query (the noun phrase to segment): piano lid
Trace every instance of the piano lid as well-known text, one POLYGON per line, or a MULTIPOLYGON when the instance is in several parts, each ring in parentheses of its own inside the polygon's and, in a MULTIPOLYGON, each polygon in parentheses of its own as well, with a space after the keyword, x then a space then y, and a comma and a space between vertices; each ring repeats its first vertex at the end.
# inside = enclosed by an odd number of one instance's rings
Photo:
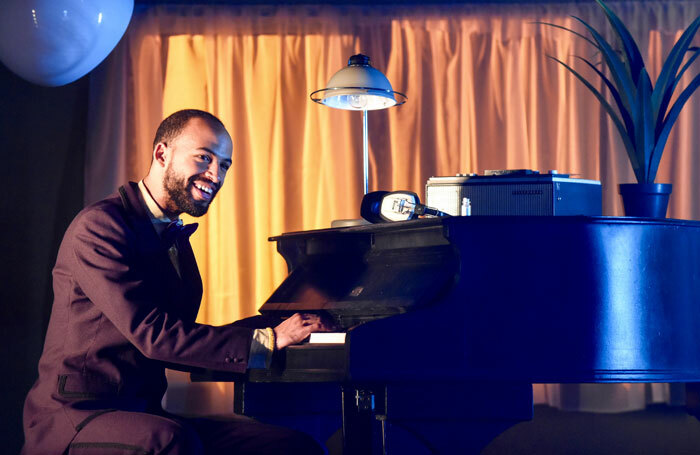
POLYGON ((455 250, 446 238, 441 220, 427 220, 427 223, 397 223, 286 234, 272 239, 278 241, 278 249, 287 261, 290 274, 260 309, 261 314, 286 316, 299 311, 318 311, 330 314, 341 327, 347 328, 362 322, 406 312, 418 307, 428 305, 455 283, 459 261, 455 250))

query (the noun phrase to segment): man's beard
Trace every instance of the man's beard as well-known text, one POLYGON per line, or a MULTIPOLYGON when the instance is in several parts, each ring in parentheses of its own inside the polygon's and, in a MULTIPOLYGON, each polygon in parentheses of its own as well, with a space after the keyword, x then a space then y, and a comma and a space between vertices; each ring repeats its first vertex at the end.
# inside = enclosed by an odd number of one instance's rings
POLYGON ((193 176, 188 179, 176 175, 171 166, 165 170, 164 183, 164 187, 169 197, 170 201, 174 204, 177 211, 186 213, 197 218, 203 215, 207 212, 211 201, 216 193, 215 191, 210 201, 197 201, 193 199, 191 189, 194 185, 194 181, 200 176, 193 176))

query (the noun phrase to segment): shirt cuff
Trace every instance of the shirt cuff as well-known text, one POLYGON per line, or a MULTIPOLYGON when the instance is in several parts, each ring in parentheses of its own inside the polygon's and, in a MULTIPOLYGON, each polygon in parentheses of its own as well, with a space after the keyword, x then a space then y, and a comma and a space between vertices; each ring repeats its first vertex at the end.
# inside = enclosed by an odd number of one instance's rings
POLYGON ((252 369, 262 369, 269 368, 274 350, 274 331, 270 328, 263 329, 255 329, 250 349, 248 367, 252 369))

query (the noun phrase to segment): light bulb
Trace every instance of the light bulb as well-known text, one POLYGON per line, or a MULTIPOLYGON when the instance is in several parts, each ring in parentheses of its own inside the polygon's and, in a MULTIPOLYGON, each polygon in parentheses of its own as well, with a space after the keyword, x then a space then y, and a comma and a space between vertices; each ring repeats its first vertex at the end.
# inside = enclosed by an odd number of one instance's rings
POLYGON ((364 109, 367 105, 368 97, 365 95, 349 95, 348 97, 350 105, 355 109, 364 109))

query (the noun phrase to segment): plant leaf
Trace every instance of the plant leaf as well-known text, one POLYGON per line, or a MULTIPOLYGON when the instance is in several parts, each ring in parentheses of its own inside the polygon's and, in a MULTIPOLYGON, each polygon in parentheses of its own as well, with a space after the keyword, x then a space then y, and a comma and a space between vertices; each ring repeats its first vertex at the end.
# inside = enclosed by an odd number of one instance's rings
POLYGON ((634 147, 623 124, 613 108, 599 91, 587 80, 580 74, 568 65, 555 57, 549 56, 548 57, 562 65, 583 83, 596 97, 612 119, 619 132, 629 156, 630 161, 636 176, 639 179, 638 173, 644 170, 640 165, 636 156, 634 147))
POLYGON ((695 34, 700 26, 700 15, 686 29, 671 50, 663 65, 652 94, 653 109, 657 117, 657 125, 664 117, 666 109, 672 97, 675 86, 676 75, 695 34))
POLYGON ((650 160, 649 171, 650 182, 654 181, 656 174, 664 148, 671 130, 683 107, 690 97, 700 85, 700 74, 698 74, 681 93, 678 98, 669 111, 660 134, 658 135, 654 149, 650 160))
POLYGON ((687 51, 693 53, 684 66, 683 66, 674 80, 670 90, 666 90, 668 94, 664 96, 659 106, 654 109, 656 117, 656 133, 657 137, 661 130, 669 103, 670 103, 672 95, 676 87, 681 80, 683 75, 690 66, 700 55, 700 48, 694 47, 687 51))
POLYGON ((579 33, 574 30, 557 24, 540 21, 533 21, 532 24, 536 24, 549 26, 555 28, 561 29, 569 32, 585 40, 589 43, 596 48, 599 48, 598 44, 583 34, 579 33))
POLYGON ((620 93, 623 103, 628 111, 633 112, 637 109, 635 95, 636 91, 635 82, 631 78, 624 63, 606 40, 594 29, 584 21, 576 16, 572 16, 586 27, 593 36, 600 47, 601 53, 610 70, 611 74, 620 93))
POLYGON ((629 63, 630 67, 631 77, 633 81, 637 81, 639 77, 640 72, 645 66, 643 59, 635 41, 628 30, 618 16, 601 0, 596 0, 596 1, 604 11, 613 29, 620 38, 622 42, 625 51, 626 59, 629 63))
POLYGON ((650 159, 653 154, 655 125, 652 111, 651 100, 652 85, 646 69, 642 68, 640 71, 637 86, 637 104, 639 108, 635 111, 633 116, 635 127, 634 134, 636 155, 644 166, 641 180, 637 174, 639 183, 650 183, 648 180, 650 159))
POLYGON ((596 72, 606 85, 611 93, 616 103, 619 112, 629 136, 634 138, 634 124, 629 112, 625 108, 624 104, 623 104, 618 91, 612 82, 593 64, 590 61, 578 56, 573 57, 580 59, 596 72))

